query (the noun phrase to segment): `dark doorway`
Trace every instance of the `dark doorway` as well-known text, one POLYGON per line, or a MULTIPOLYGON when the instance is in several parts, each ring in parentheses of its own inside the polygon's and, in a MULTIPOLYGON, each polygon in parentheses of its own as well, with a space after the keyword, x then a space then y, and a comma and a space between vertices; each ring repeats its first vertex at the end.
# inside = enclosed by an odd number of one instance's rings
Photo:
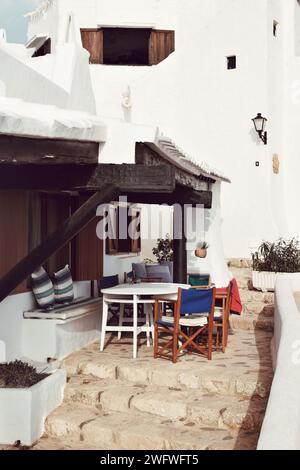
POLYGON ((115 28, 104 28, 103 32, 104 48, 103 46, 104 58, 104 64, 111 65, 149 65, 149 45, 151 30, 149 29, 115 28))

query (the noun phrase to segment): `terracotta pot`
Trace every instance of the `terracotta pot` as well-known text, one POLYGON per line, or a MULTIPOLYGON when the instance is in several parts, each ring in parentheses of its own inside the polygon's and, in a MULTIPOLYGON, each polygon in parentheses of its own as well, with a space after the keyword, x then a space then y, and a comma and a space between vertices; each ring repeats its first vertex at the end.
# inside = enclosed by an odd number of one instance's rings
POLYGON ((207 254, 207 249, 199 249, 201 248, 195 250, 195 256, 199 258, 206 258, 207 254))

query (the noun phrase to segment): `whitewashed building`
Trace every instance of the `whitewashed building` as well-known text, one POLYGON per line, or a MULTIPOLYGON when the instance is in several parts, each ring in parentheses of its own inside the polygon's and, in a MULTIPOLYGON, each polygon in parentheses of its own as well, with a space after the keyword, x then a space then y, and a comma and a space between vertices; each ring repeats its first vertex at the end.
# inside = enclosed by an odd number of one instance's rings
MULTIPOLYGON (((7 43, 5 31, 0 33, 0 83, 1 225, 2 261, 1 265, 0 346, 1 360, 25 357, 43 362, 48 358, 59 358, 97 336, 97 309, 88 307, 92 316, 88 324, 79 319, 70 324, 68 320, 37 321, 22 317, 24 312, 35 307, 27 278, 34 269, 45 262, 50 273, 67 263, 71 263, 77 296, 91 296, 94 292, 93 281, 102 275, 123 274, 132 270, 132 263, 143 258, 140 242, 116 248, 115 239, 104 243, 97 242, 95 220, 86 225, 86 215, 79 234, 78 227, 69 234, 67 216, 71 218, 70 226, 74 228, 77 208, 83 214, 82 208, 89 194, 103 192, 110 203, 112 197, 126 193, 137 214, 142 213, 142 229, 147 239, 147 213, 145 204, 152 209, 150 220, 152 226, 158 223, 161 204, 201 204, 201 209, 192 209, 193 218, 202 219, 193 242, 177 241, 175 249, 175 280, 186 282, 186 271, 210 274, 217 286, 226 286, 230 277, 224 256, 221 228, 220 191, 222 181, 228 182, 227 178, 210 164, 210 158, 192 147, 182 133, 184 121, 180 121, 173 93, 180 84, 170 68, 178 54, 177 45, 180 34, 177 9, 169 16, 166 2, 150 2, 145 10, 135 1, 130 14, 121 10, 125 5, 110 4, 105 14, 103 2, 67 2, 59 0, 47 0, 39 9, 28 16, 28 40, 26 45, 7 43), (210 244, 208 259, 200 261, 193 255, 197 242, 204 240, 210 244), (105 181, 112 181, 121 187, 118 193, 105 188, 105 181), (59 240, 65 228, 69 242, 59 240), (51 233, 57 233, 55 244, 51 238, 51 233), (77 335, 83 328, 86 335, 77 335), (166 98, 171 106, 162 104, 166 98)), ((87 201, 90 216, 94 216, 99 201, 96 194, 87 201)), ((172 230, 172 219, 168 226, 172 230)))
MULTIPOLYGON (((300 6, 296 0, 255 0, 251 1, 223 0, 186 0, 127 0, 85 0, 47 1, 40 10, 29 15, 28 40, 36 36, 51 38, 51 52, 59 55, 73 20, 72 36, 80 43, 79 29, 96 29, 95 38, 104 34, 104 56, 100 56, 92 57, 92 61, 106 64, 93 63, 90 67, 97 112, 114 123, 111 127, 112 137, 122 128, 122 159, 132 160, 132 132, 125 145, 125 130, 129 122, 137 126, 155 125, 198 161, 205 161, 229 174, 233 184, 224 186, 222 200, 224 245, 227 257, 249 257, 250 251, 258 245, 262 239, 273 239, 279 236, 295 236, 300 233, 297 212, 297 162, 299 103, 300 6), (136 67, 109 65, 114 62, 113 51, 106 48, 111 28, 128 28, 146 30, 174 31, 175 43, 174 52, 158 64, 136 67), (263 144, 254 130, 251 120, 260 111, 268 120, 268 146, 263 144)), ((112 138, 102 157, 110 162, 120 140, 112 138)), ((37 67, 47 67, 47 58, 38 61, 37 67)), ((130 47, 130 34, 126 39, 130 47)))

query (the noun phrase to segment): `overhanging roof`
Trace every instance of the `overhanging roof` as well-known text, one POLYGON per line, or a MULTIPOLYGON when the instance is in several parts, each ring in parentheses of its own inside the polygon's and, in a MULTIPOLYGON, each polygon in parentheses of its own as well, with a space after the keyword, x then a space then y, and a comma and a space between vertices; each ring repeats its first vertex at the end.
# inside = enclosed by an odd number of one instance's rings
POLYGON ((36 50, 40 48, 46 41, 49 37, 49 35, 48 34, 45 34, 41 35, 36 35, 31 38, 26 44, 26 48, 35 48, 36 50))
POLYGON ((0 134, 29 137, 57 139, 65 139, 82 141, 97 142, 106 142, 106 125, 97 116, 84 112, 62 109, 55 106, 49 105, 30 103, 19 99, 5 98, 0 97, 0 134))
POLYGON ((171 163, 175 166, 191 174, 197 176, 203 176, 214 180, 218 180, 230 183, 230 179, 226 177, 223 173, 211 167, 205 162, 198 163, 194 158, 188 155, 174 143, 171 139, 167 137, 162 134, 158 133, 154 142, 144 142, 148 146, 162 157, 171 163))

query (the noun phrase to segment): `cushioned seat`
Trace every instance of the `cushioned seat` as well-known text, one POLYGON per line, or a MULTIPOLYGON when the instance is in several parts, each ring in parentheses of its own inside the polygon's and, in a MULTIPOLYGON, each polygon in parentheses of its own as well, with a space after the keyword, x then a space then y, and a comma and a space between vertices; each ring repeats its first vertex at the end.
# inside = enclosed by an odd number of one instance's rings
MULTIPOLYGON (((179 320, 179 323, 181 326, 192 327, 204 326, 208 323, 207 316, 202 314, 200 315, 195 315, 184 318, 184 317, 179 320)), ((174 318, 172 317, 162 316, 161 320, 158 320, 157 324, 166 324, 166 325, 175 323, 174 322, 174 318)))

